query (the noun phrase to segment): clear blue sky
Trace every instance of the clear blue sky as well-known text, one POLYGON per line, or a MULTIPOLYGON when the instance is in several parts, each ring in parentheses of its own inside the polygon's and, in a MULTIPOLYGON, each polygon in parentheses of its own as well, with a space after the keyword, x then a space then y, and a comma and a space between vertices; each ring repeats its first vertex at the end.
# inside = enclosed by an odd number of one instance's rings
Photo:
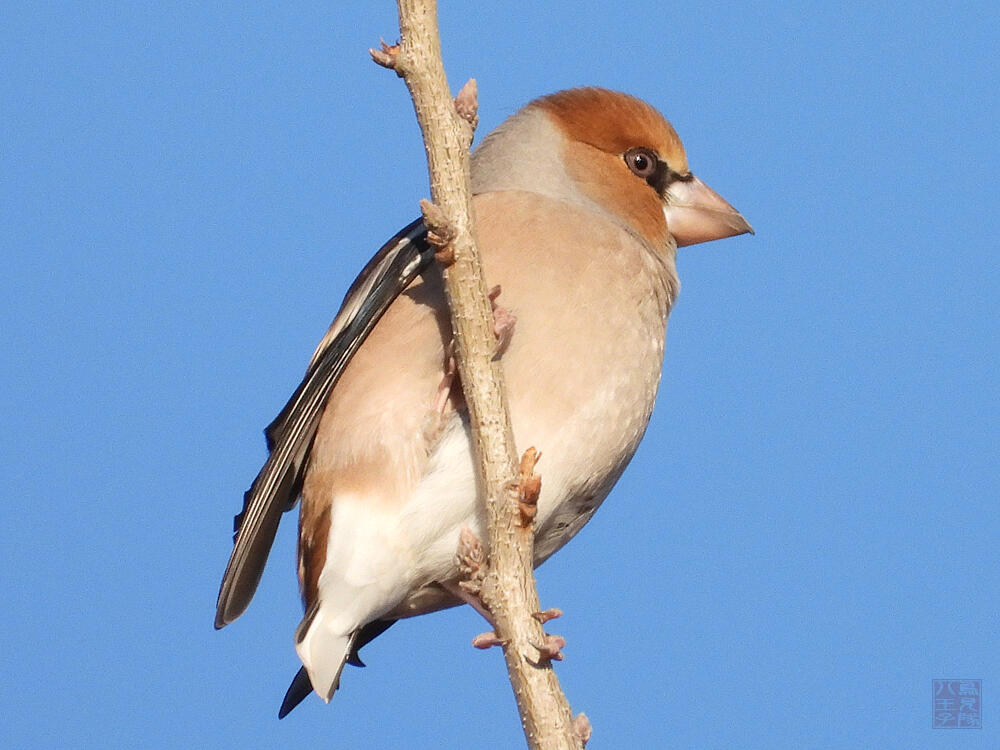
MULTIPOLYGON (((543 603, 567 612, 551 629, 569 639, 558 672, 574 708, 590 714, 600 748, 997 748, 1000 744, 998 297, 998 12, 995 3, 850 3, 820 9, 777 3, 559 3, 560 9, 443 3, 445 62, 454 88, 475 75, 481 94, 481 134, 534 96, 585 83, 628 90, 661 107, 685 141, 693 169, 744 213, 758 234, 681 250, 683 291, 671 319, 658 410, 633 464, 589 527, 539 572, 543 603), (931 679, 982 678, 985 696, 983 730, 931 730, 931 679)), ((484 626, 471 611, 456 610, 399 624, 366 650, 367 670, 350 670, 330 707, 313 698, 280 723, 275 712, 297 665, 291 637, 300 615, 294 569, 294 521, 284 525, 256 599, 244 618, 219 633, 212 629, 214 603, 241 497, 265 457, 262 429, 283 405, 355 273, 384 239, 411 218, 428 190, 420 138, 402 82, 368 62, 366 47, 398 33, 392 3, 13 3, 0 29, 0 332, 4 551, 0 747, 194 747, 511 748, 523 742, 501 657, 467 645, 484 626)))

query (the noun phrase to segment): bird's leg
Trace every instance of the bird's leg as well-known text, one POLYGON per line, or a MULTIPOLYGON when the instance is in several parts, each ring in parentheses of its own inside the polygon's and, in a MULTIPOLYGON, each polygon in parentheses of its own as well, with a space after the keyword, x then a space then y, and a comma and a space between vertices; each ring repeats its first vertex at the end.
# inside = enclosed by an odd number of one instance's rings
POLYGON ((460 599, 474 608, 495 629, 478 635, 471 641, 474 647, 480 649, 486 649, 506 643, 496 635, 496 627, 491 614, 483 602, 478 593, 468 590, 466 581, 443 583, 444 588, 460 599))
POLYGON ((460 574, 460 579, 441 584, 449 591, 463 601, 469 604, 487 620, 491 626, 495 626, 492 616, 482 600, 480 594, 487 570, 487 560, 485 550, 481 541, 466 525, 461 529, 456 556, 456 561, 460 574))
POLYGON ((480 595, 482 584, 485 578, 487 566, 485 549, 476 535, 467 527, 463 527, 461 531, 456 556, 456 561, 461 575, 459 580, 446 582, 440 584, 456 597, 470 605, 485 618, 495 631, 480 634, 473 639, 472 644, 475 648, 485 649, 505 643, 495 633, 496 626, 491 613, 485 605, 480 595))
MULTIPOLYGON (((439 584, 459 599, 471 606, 484 617, 495 630, 477 635, 471 642, 475 648, 486 649, 506 643, 497 634, 494 619, 480 596, 481 589, 487 570, 486 553, 481 541, 468 527, 463 527, 461 531, 456 556, 456 561, 460 571, 460 579, 439 584)), ((566 645, 566 640, 561 636, 545 634, 545 638, 542 644, 533 644, 539 653, 539 662, 564 659, 561 649, 566 645)), ((542 625, 563 615, 562 610, 555 608, 532 613, 532 617, 542 625)))
MULTIPOLYGON (((498 284, 490 290, 489 295, 493 316, 493 328, 497 341, 494 357, 499 357, 506 351, 512 339, 517 319, 515 315, 506 308, 497 304, 496 300, 502 292, 501 288, 498 284)), ((453 339, 448 345, 445 352, 444 374, 438 386, 434 402, 433 413, 441 417, 445 412, 454 386, 457 380, 457 363, 455 357, 455 343, 453 339)))
MULTIPOLYGON (((434 445, 441 435, 441 428, 444 416, 449 410, 449 404, 455 405, 452 401, 453 388, 458 380, 456 359, 454 353, 455 344, 453 339, 445 348, 444 356, 443 374, 434 395, 431 407, 425 418, 423 429, 424 438, 428 445, 434 445)), ((454 393, 457 398, 461 398, 461 389, 454 393)))
POLYGON ((439 416, 443 415, 447 407, 452 388, 457 376, 457 364, 454 353, 455 345, 454 339, 449 344, 445 352, 445 359, 444 374, 438 388, 435 399, 433 413, 439 416))
POLYGON ((450 582, 441 584, 444 588, 455 596, 471 606, 492 626, 495 626, 492 616, 479 596, 478 592, 474 593, 465 588, 465 581, 461 582, 450 582))
POLYGON ((497 345, 494 354, 494 358, 499 358, 507 349, 512 338, 516 324, 517 318, 510 310, 495 303, 502 291, 501 286, 497 285, 490 290, 488 295, 491 305, 493 316, 494 333, 497 339, 497 345))

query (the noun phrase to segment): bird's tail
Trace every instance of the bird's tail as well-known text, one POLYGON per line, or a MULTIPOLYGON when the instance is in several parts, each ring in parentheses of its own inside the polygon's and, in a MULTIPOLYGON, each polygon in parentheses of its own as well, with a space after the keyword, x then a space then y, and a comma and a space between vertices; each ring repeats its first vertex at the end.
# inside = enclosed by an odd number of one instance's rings
POLYGON ((325 616, 321 606, 313 613, 308 613, 299 626, 296 636, 296 650, 307 672, 313 689, 325 702, 329 702, 339 685, 339 678, 344 665, 354 649, 357 631, 344 634, 339 632, 332 625, 329 616, 325 616))

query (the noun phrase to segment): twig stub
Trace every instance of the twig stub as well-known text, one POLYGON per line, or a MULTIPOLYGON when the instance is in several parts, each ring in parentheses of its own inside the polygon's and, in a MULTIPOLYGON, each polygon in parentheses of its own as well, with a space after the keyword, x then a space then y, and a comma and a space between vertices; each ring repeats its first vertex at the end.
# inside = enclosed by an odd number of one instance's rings
POLYGON ((496 633, 492 632, 483 633, 473 638, 472 643, 473 647, 484 650, 497 646, 505 646, 508 641, 499 638, 496 633))
POLYGON ((434 203, 423 198, 420 202, 420 206, 427 232, 428 242, 436 248, 435 258, 445 268, 452 265, 455 261, 454 241, 457 234, 456 228, 441 208, 434 203))
POLYGON ((573 729, 577 737, 580 739, 584 746, 588 743, 592 736, 593 730, 590 720, 585 713, 581 712, 574 717, 572 723, 573 729))
POLYGON ((553 661, 561 661, 565 658, 560 650, 566 645, 566 641, 562 636, 545 634, 545 641, 541 644, 532 644, 539 653, 540 662, 553 661))
POLYGON ((541 486, 541 477, 534 473, 534 468, 542 454, 533 447, 529 447, 521 457, 519 472, 520 476, 517 490, 520 525, 526 528, 530 528, 537 513, 537 504, 541 486))
POLYGON ((455 105, 456 111, 462 120, 469 124, 473 132, 478 125, 478 109, 477 84, 476 79, 470 78, 464 85, 455 98, 455 105))
POLYGON ((551 608, 546 610, 532 613, 532 617, 540 623, 544 625, 548 621, 561 617, 563 613, 559 608, 551 608))
POLYGON ((404 73, 399 65, 399 60, 400 44, 388 45, 385 41, 380 39, 380 45, 379 49, 370 48, 369 53, 373 61, 377 64, 388 69, 395 71, 399 77, 403 77, 404 73))

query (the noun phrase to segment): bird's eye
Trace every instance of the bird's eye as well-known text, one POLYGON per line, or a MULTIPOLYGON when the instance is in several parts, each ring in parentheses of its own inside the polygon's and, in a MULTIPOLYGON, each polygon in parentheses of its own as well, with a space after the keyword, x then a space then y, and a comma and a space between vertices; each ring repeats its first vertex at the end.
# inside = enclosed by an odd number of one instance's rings
POLYGON ((626 163, 632 172, 638 176, 644 179, 651 177, 656 171, 659 161, 657 154, 649 148, 632 148, 625 152, 624 157, 626 163))

